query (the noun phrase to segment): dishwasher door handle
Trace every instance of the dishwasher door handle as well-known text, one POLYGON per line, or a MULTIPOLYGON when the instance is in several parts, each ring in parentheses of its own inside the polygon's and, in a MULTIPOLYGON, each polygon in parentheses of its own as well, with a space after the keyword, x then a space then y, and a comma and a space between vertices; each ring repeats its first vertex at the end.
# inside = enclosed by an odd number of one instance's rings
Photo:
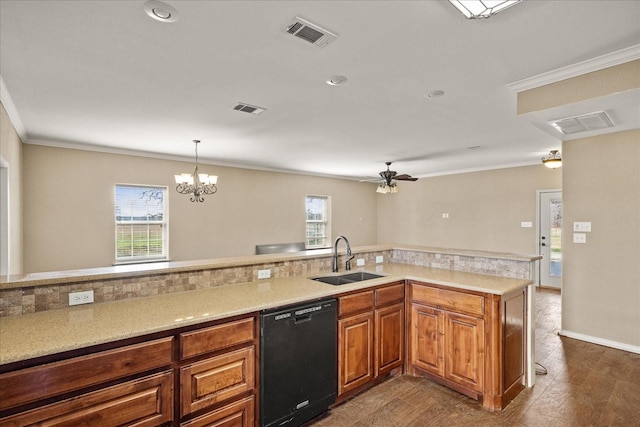
POLYGON ((294 323, 297 324, 306 322, 311 320, 312 318, 310 314, 303 316, 299 316, 294 319, 294 323))

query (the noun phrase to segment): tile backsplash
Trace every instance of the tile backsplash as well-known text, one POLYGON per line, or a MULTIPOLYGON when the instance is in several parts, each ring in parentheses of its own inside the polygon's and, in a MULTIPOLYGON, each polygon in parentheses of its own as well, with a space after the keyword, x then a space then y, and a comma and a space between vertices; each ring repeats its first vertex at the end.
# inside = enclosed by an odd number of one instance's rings
MULTIPOLYGON (((210 288, 218 286, 250 282, 258 279, 257 270, 270 269, 272 278, 312 275, 331 271, 331 255, 318 257, 222 268, 198 269, 176 273, 158 273, 125 278, 117 278, 74 282, 71 277, 68 282, 51 285, 45 285, 6 289, 0 289, 0 317, 40 312, 68 307, 68 295, 73 292, 94 290, 94 303, 112 301, 210 288)), ((513 278, 528 279, 532 277, 532 261, 527 261, 479 256, 459 255, 421 250, 395 249, 357 253, 357 258, 365 259, 365 269, 375 265, 376 256, 383 256, 386 262, 416 265, 513 278)), ((341 255, 340 264, 344 262, 341 255)))

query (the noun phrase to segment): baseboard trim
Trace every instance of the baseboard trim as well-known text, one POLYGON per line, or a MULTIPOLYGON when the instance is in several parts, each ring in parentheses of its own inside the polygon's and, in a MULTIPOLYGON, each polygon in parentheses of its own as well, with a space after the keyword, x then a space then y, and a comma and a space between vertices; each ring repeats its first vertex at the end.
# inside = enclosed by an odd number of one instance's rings
POLYGON ((609 347, 629 352, 640 354, 640 346, 635 346, 610 340, 573 332, 565 330, 560 330, 559 335, 595 344, 609 347))

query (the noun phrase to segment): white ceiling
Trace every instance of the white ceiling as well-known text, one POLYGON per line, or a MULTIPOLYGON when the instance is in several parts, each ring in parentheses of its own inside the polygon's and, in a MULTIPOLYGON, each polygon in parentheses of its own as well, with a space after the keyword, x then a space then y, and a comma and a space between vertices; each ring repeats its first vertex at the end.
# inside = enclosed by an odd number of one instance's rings
MULTIPOLYGON (((538 163, 549 150, 560 148, 560 139, 537 122, 516 116, 516 95, 508 84, 640 44, 640 1, 560 1, 526 0, 487 20, 467 20, 446 1, 166 1, 179 11, 179 20, 171 25, 151 20, 143 11, 144 1, 0 1, 0 72, 4 86, 4 105, 13 99, 12 117, 26 142, 121 152, 130 150, 168 158, 193 158, 193 139, 203 140, 199 147, 200 160, 212 164, 353 178, 375 177, 387 161, 394 161, 392 169, 417 177, 538 163), (340 35, 336 41, 321 49, 282 32, 288 22, 297 15, 340 35), (267 108, 260 116, 233 111, 236 101, 267 108), (341 86, 329 86, 324 81, 337 73, 349 79, 341 86), (446 91, 443 97, 429 98, 424 95, 435 89, 446 91)), ((593 102, 561 113, 585 114, 601 107, 593 102)), ((624 101, 633 106, 640 97, 624 101)), ((640 127, 631 113, 632 127, 640 127)))

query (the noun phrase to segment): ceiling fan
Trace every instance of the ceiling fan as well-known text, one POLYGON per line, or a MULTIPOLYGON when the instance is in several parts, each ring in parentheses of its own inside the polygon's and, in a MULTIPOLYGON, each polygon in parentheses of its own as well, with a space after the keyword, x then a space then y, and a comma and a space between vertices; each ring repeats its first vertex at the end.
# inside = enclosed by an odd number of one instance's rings
POLYGON ((395 181, 403 180, 404 181, 415 181, 419 180, 407 174, 402 174, 398 175, 396 171, 390 170, 390 166, 393 162, 384 162, 387 166, 387 170, 379 172, 379 174, 384 181, 384 182, 378 185, 376 192, 385 194, 390 193, 394 193, 398 192, 397 186, 395 181))

